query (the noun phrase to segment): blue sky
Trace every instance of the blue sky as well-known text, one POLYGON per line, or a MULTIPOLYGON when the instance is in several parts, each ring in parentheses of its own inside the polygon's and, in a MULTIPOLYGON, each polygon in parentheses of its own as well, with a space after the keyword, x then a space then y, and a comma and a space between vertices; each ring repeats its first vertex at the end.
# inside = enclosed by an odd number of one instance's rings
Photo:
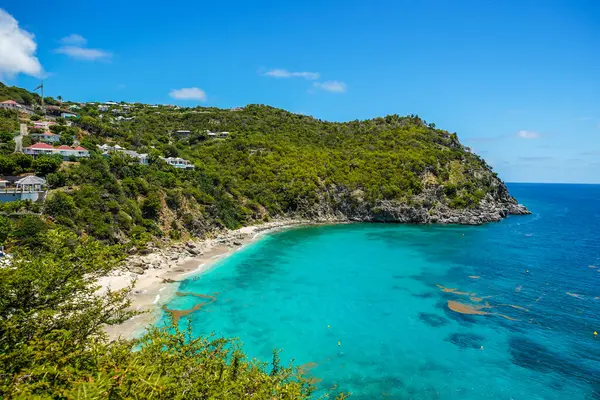
POLYGON ((460 139, 485 158, 506 181, 543 182, 600 182, 600 1, 591 0, 552 1, 475 0, 371 1, 282 1, 172 2, 102 1, 88 2, 3 2, 5 15, 0 17, 0 79, 5 83, 33 89, 38 81, 35 75, 46 75, 46 94, 80 101, 117 100, 227 107, 256 103, 267 104, 337 122, 392 114, 417 114, 441 128, 458 133, 460 139))

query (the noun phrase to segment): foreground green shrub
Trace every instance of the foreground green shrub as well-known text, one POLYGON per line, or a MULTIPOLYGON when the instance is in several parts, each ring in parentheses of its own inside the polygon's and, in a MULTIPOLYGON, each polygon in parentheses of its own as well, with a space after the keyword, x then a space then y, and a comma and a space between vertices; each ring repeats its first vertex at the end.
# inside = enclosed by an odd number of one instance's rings
POLYGON ((276 352, 270 365, 247 360, 236 341, 211 337, 194 339, 189 330, 181 331, 176 328, 154 328, 138 340, 109 342, 103 332, 103 326, 121 323, 136 314, 128 310, 129 303, 127 296, 129 289, 97 295, 96 280, 110 272, 123 256, 118 248, 106 246, 90 238, 81 239, 71 232, 64 230, 51 230, 44 234, 44 248, 17 252, 11 265, 0 269, 0 398, 17 399, 307 399, 313 390, 310 380, 299 375, 292 366, 281 366, 276 352))

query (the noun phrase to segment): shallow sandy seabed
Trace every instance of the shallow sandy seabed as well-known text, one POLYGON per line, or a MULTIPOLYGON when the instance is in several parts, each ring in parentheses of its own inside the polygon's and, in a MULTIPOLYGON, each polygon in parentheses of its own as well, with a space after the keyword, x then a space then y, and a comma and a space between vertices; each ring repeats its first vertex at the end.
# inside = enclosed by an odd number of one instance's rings
POLYGON ((195 242, 196 246, 202 248, 203 254, 187 258, 172 267, 166 262, 158 268, 146 270, 144 274, 140 275, 119 269, 112 274, 98 280, 99 294, 106 293, 107 289, 119 290, 134 284, 130 296, 132 309, 143 313, 132 318, 119 325, 107 326, 105 330, 111 340, 136 337, 142 334, 148 326, 157 321, 161 313, 161 307, 176 295, 179 286, 179 282, 185 279, 191 274, 196 274, 208 269, 216 261, 230 255, 257 240, 265 233, 296 226, 314 224, 314 222, 299 220, 283 220, 245 227, 232 231, 226 232, 214 238, 199 241, 195 242), (237 246, 231 246, 223 243, 224 239, 234 239, 241 244, 237 246))

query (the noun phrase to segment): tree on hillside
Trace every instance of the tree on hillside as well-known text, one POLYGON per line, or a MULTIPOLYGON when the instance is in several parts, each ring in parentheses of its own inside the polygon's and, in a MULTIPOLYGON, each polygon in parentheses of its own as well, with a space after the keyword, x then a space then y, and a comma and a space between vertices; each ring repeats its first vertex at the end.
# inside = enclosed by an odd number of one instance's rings
POLYGON ((6 175, 10 175, 14 174, 15 170, 16 170, 17 166, 16 162, 10 157, 8 156, 0 156, 0 174, 6 175))
POLYGON ((73 135, 68 132, 65 132, 60 135, 60 144, 70 146, 74 144, 74 139, 73 135))
POLYGON ((43 177, 50 173, 56 172, 62 163, 62 157, 58 156, 39 156, 33 161, 32 166, 36 173, 38 175, 43 177))
POLYGON ((4 133, 8 133, 12 134, 19 131, 19 124, 18 113, 11 110, 0 109, 0 132, 4 133))
POLYGON ((44 205, 44 212, 49 215, 55 217, 63 216, 66 217, 72 217, 76 209, 75 203, 72 197, 66 193, 60 192, 54 192, 46 201, 44 205))
POLYGON ((8 132, 4 132, 0 131, 0 143, 6 143, 12 141, 13 141, 14 136, 13 134, 8 132))

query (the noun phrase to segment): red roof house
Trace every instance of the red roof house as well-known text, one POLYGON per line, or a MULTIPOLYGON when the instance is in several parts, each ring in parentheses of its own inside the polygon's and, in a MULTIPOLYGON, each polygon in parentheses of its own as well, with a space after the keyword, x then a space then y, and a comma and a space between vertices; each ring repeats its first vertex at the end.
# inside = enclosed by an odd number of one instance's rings
POLYGON ((0 102, 0 108, 9 109, 21 109, 22 107, 22 106, 13 100, 8 100, 0 102))
POLYGON ((48 144, 44 143, 36 143, 26 148, 29 149, 54 149, 54 147, 48 144))

